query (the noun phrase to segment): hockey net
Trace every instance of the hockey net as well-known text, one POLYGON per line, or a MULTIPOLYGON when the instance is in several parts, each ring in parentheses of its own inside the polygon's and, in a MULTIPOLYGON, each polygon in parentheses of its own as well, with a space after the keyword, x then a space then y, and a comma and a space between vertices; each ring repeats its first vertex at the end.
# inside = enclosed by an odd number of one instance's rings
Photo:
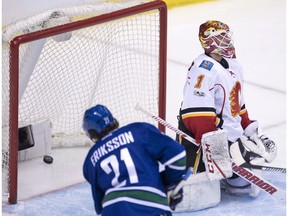
POLYGON ((84 111, 95 104, 105 104, 122 125, 137 121, 145 121, 154 124, 153 120, 144 117, 134 110, 134 106, 139 102, 165 119, 166 41, 166 29, 167 15, 165 2, 159 1, 143 1, 127 0, 110 2, 95 1, 95 4, 84 5, 47 11, 24 20, 20 20, 5 27, 2 40, 2 78, 2 197, 6 194, 10 203, 17 203, 17 197, 18 127, 30 125, 43 121, 47 121, 51 124, 52 138, 52 148, 66 147, 78 145, 87 145, 87 139, 82 130, 82 119, 84 111))

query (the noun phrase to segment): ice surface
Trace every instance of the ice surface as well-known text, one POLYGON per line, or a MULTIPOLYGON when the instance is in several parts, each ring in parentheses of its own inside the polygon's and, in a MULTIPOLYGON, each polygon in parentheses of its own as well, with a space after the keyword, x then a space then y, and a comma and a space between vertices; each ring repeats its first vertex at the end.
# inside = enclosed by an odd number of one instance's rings
MULTIPOLYGON (((19 201, 17 205, 13 205, 5 206, 3 210, 6 212, 15 213, 19 213, 19 215, 32 216, 83 216, 91 216, 96 215, 94 209, 90 191, 90 187, 87 182, 77 185, 70 188, 51 193, 25 201, 19 201)), ((248 196, 232 196, 222 191, 221 197, 221 201, 219 205, 215 207, 195 212, 183 213, 174 213, 175 216, 186 216, 190 215, 205 216, 209 216, 213 215, 222 216, 259 215, 263 216, 274 215, 280 216, 285 215, 286 209, 285 204, 276 202, 269 194, 261 193, 256 199, 248 196)), ((264 178, 272 182, 280 188, 286 189, 285 174, 277 174, 277 181, 275 178, 275 173, 269 172, 265 172, 264 178)))
MULTIPOLYGON (((286 51, 285 0, 219 0, 210 2, 192 5, 173 9, 168 11, 168 23, 167 106, 167 121, 173 125, 177 125, 177 116, 182 97, 182 90, 185 80, 186 71, 193 59, 202 52, 197 35, 199 25, 209 19, 216 19, 228 23, 233 30, 237 57, 244 67, 246 103, 251 118, 258 120, 268 136, 275 140, 278 146, 278 156, 270 166, 286 167, 286 51)), ((75 149, 53 150, 54 163, 50 165, 43 163, 41 158, 19 164, 19 202, 15 205, 7 205, 3 199, 2 203, 2 215, 49 216, 89 216, 95 215, 92 198, 89 186, 82 177, 82 163, 88 148, 76 148, 75 149)), ((231 196, 222 191, 221 202, 217 207, 195 212, 174 214, 178 216, 197 215, 201 216, 216 215, 231 216, 260 215, 264 216, 271 215, 281 216, 286 214, 286 204, 276 202, 270 195, 263 192, 256 198, 245 196, 231 196)), ((264 171, 264 177, 280 188, 286 191, 286 173, 264 171)), ((174 138, 175 134, 167 128, 167 134, 174 138)))

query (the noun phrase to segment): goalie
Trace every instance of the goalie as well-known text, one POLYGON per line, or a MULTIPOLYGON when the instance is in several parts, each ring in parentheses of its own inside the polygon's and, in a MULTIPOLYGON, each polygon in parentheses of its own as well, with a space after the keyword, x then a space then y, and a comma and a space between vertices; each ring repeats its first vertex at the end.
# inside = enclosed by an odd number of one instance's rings
MULTIPOLYGON (((222 129, 227 132, 227 140, 221 138, 224 146, 228 142, 230 156, 237 165, 241 165, 244 162, 256 165, 263 165, 264 162, 272 162, 276 156, 276 146, 274 142, 266 136, 259 126, 258 121, 254 121, 250 120, 245 104, 243 94, 243 74, 241 65, 237 61, 229 26, 219 21, 211 20, 200 25, 199 32, 199 39, 204 50, 204 53, 198 56, 192 63, 187 73, 187 77, 184 89, 184 95, 180 110, 178 128, 195 139, 198 144, 208 137, 211 141, 219 129, 222 129), (209 134, 214 130, 215 134, 209 134)), ((221 185, 228 193, 240 195, 245 194, 255 197, 259 194, 259 189, 237 175, 233 174, 232 176, 221 180, 221 185)), ((197 154, 198 148, 181 137, 177 137, 178 141, 185 146, 187 155, 187 168, 192 167, 195 173, 199 173, 207 172, 207 163, 209 166, 209 158, 206 157, 207 154, 197 154)), ((194 209, 199 209, 209 207, 215 205, 215 200, 195 207, 194 209)), ((205 184, 204 187, 211 186, 212 182, 204 178, 196 184, 205 184)), ((204 190, 208 199, 210 195, 214 193, 213 190, 204 190)), ((218 193, 218 183, 213 183, 215 191, 218 193)), ((191 193, 197 193, 197 189, 195 191, 191 193)))

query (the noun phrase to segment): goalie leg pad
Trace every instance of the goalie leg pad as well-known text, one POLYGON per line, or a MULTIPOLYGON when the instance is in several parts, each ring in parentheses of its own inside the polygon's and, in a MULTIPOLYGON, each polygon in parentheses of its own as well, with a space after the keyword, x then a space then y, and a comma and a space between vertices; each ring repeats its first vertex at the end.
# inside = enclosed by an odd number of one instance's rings
POLYGON ((213 207, 219 204, 220 202, 221 197, 220 182, 219 180, 210 181, 208 177, 206 172, 202 172, 190 176, 184 184, 183 189, 183 198, 182 202, 177 205, 176 208, 175 212, 180 212, 197 211, 199 210, 208 208, 213 207))

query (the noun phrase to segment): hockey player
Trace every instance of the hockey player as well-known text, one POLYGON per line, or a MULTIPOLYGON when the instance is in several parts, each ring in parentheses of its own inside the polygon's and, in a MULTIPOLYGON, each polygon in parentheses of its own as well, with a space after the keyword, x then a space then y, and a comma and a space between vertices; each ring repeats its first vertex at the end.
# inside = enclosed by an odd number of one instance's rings
POLYGON ((105 216, 115 215, 132 216, 163 215, 167 216, 172 215, 170 207, 176 206, 182 199, 182 190, 173 198, 171 198, 168 205, 167 192, 172 189, 182 180, 183 173, 185 175, 186 159, 186 153, 184 147, 169 137, 161 133, 157 128, 150 124, 142 122, 132 123, 120 128, 118 121, 114 118, 109 110, 104 105, 97 105, 85 111, 83 122, 83 128, 89 138, 95 143, 90 150, 84 162, 83 169, 83 174, 85 178, 91 185, 92 192, 96 213, 105 216), (159 162, 166 168, 159 174, 159 162))
MULTIPOLYGON (((215 131, 220 128, 227 131, 230 150, 230 154, 234 160, 238 160, 239 156, 244 157, 245 161, 260 165, 264 163, 273 161, 276 156, 276 146, 274 142, 266 136, 259 126, 258 121, 250 120, 243 96, 243 76, 242 67, 236 59, 235 50, 231 36, 232 34, 228 25, 219 21, 211 20, 200 25, 199 32, 199 38, 205 53, 199 55, 192 63, 188 71, 183 93, 183 101, 181 105, 179 119, 179 129, 194 137, 197 143, 201 143, 202 136, 211 131, 215 131)), ((241 178, 233 173, 233 176, 225 181, 225 187, 230 193, 237 194, 249 194, 252 196, 257 196, 258 192, 256 188, 251 187, 250 183, 241 178)), ((205 172, 205 163, 196 154, 198 148, 187 141, 178 137, 177 140, 185 146, 187 154, 187 167, 194 166, 194 171, 201 172, 205 172)))

